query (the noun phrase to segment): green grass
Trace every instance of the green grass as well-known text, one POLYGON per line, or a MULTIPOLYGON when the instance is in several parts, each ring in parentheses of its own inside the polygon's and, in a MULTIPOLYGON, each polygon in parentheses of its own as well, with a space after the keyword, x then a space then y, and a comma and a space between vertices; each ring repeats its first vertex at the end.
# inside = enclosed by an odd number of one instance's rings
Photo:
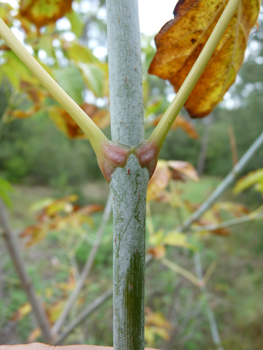
POLYGON ((187 200, 194 203, 199 203, 204 201, 213 191, 220 183, 223 179, 216 177, 206 176, 201 178, 199 182, 195 182, 191 181, 187 182, 182 182, 178 183, 179 191, 182 191, 182 199, 187 200))

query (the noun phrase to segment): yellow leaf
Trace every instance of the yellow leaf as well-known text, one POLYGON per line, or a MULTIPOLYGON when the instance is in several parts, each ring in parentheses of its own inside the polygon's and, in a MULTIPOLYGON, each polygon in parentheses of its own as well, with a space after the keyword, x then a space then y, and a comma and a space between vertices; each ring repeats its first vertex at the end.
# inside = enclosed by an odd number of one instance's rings
POLYGON ((75 289, 76 285, 76 281, 74 275, 74 270, 71 268, 69 272, 70 272, 68 282, 64 283, 57 283, 56 286, 60 289, 66 291, 71 291, 75 289))
MULTIPOLYGON (((194 139, 198 139, 199 136, 198 135, 197 131, 194 126, 190 121, 188 121, 180 115, 178 115, 173 123, 171 127, 171 130, 174 130, 178 128, 182 128, 190 138, 194 139)), ((158 125, 158 124, 161 119, 162 115, 159 115, 158 117, 151 121, 151 125, 155 126, 158 125)))
POLYGON ((239 179, 234 188, 233 191, 236 194, 241 192, 250 187, 263 181, 263 169, 258 169, 258 170, 250 172, 250 173, 240 179, 239 179))
POLYGON ((61 300, 59 301, 58 301, 49 306, 49 308, 47 310, 47 315, 50 322, 52 324, 57 320, 59 316, 62 311, 65 304, 65 300, 61 300))
MULTIPOLYGON (((56 105, 49 108, 49 116, 56 126, 61 131, 70 138, 78 138, 82 139, 86 137, 80 128, 76 123, 64 109, 56 105)), ((80 105, 80 106, 83 111, 90 117, 99 128, 103 129, 109 126, 110 122, 110 114, 108 110, 104 109, 100 109, 96 106, 88 103, 84 103, 80 105)))
POLYGON ((163 264, 175 272, 179 274, 184 277, 192 283, 197 286, 200 286, 200 282, 198 278, 194 275, 188 271, 174 263, 170 261, 165 258, 162 260, 162 264, 163 264))
POLYGON ((104 109, 101 109, 97 111, 92 117, 93 122, 101 129, 103 129, 107 128, 110 124, 110 114, 108 110, 104 109))
MULTIPOLYGON (((174 12, 174 19, 165 24, 155 38, 157 50, 149 69, 149 74, 154 74, 164 79, 168 79, 177 92, 186 78, 207 41, 229 0, 182 0, 177 2, 174 12)), ((251 30, 256 24, 260 9, 261 0, 242 0, 236 13, 230 22, 215 51, 209 61, 205 69, 186 102, 185 106, 192 118, 200 118, 208 115, 223 98, 229 87, 234 83, 237 74, 242 64, 249 34, 251 30)))
POLYGON ((196 247, 192 244, 187 241, 187 237, 185 234, 178 232, 172 231, 174 232, 169 232, 169 233, 165 235, 162 241, 164 244, 172 246, 175 246, 187 248, 192 250, 196 250, 196 247))
POLYGON ((20 11, 21 15, 25 17, 33 23, 39 28, 49 23, 54 22, 58 19, 64 16, 67 11, 68 13, 71 9, 72 0, 58 0, 54 1, 46 0, 20 0, 20 11))
POLYGON ((47 287, 49 288, 46 288, 44 292, 46 297, 46 298, 50 299, 53 295, 53 289, 51 287, 47 287))
POLYGON ((34 342, 39 336, 40 338, 41 332, 40 328, 35 328, 29 335, 27 339, 27 342, 34 342))
POLYGON ((43 209, 51 204, 54 200, 53 198, 43 198, 40 200, 35 202, 30 206, 30 210, 31 212, 35 212, 43 209))
POLYGON ((168 166, 173 170, 172 177, 173 179, 177 179, 182 180, 187 179, 187 178, 194 181, 199 181, 199 178, 197 172, 193 166, 189 163, 184 161, 178 161, 170 160, 172 161, 168 161, 168 166))
POLYGON ((192 123, 188 121, 184 118, 179 115, 178 115, 173 123, 171 128, 172 130, 174 129, 181 128, 185 131, 187 135, 193 139, 198 139, 199 136, 198 135, 197 131, 192 123))
POLYGON ((20 237, 23 238, 28 238, 28 240, 26 244, 26 247, 29 247, 37 243, 43 239, 46 236, 48 228, 48 225, 45 225, 38 224, 27 227, 23 232, 20 233, 20 237))
POLYGON ((172 326, 170 322, 166 320, 163 314, 158 312, 151 312, 145 316, 145 323, 148 325, 155 325, 155 326, 164 328, 169 330, 172 329, 172 326))
POLYGON ((164 245, 157 245, 159 246, 151 247, 147 250, 147 254, 151 254, 155 259, 160 259, 164 258, 164 257, 166 253, 166 249, 164 245))
POLYGON ((147 192, 147 201, 155 200, 163 189, 165 189, 168 184, 171 177, 171 172, 167 166, 167 162, 162 160, 159 160, 155 171, 152 177, 149 182, 147 192))
POLYGON ((154 328, 156 328, 151 326, 145 325, 145 342, 146 342, 148 346, 152 346, 154 344, 155 340, 155 335, 154 328))
POLYGON ((15 313, 11 316, 11 320, 14 321, 18 321, 22 319, 28 314, 30 313, 32 309, 31 305, 27 302, 18 308, 15 313))
POLYGON ((163 242, 164 231, 162 230, 160 230, 155 233, 156 234, 150 235, 149 239, 149 243, 153 245, 158 245, 163 242))

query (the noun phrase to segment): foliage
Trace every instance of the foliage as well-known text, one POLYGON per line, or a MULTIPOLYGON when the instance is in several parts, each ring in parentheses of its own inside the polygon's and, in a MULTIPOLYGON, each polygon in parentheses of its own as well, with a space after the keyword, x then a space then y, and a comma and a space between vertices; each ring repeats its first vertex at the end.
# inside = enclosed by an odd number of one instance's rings
POLYGON ((12 187, 10 183, 4 179, 0 177, 0 197, 3 201, 7 207, 11 208, 11 203, 10 194, 12 191, 12 187))
MULTIPOLYGON (((198 0, 194 1, 190 0, 177 3, 174 12, 175 18, 169 22, 165 24, 155 38, 157 48, 157 52, 149 68, 149 73, 154 74, 164 79, 168 79, 174 87, 177 93, 186 78, 211 34, 227 3, 225 0, 217 1, 198 0)), ((244 0, 240 4, 236 14, 232 19, 205 69, 186 102, 185 106, 189 113, 194 118, 198 118, 203 117, 211 113, 216 105, 222 100, 227 90, 234 82, 238 71, 242 64, 249 34, 256 23, 260 9, 260 1, 256 0, 244 0)))
MULTIPOLYGON (((104 112, 105 107, 100 114, 96 105, 97 99, 108 96, 107 71, 107 64, 99 61, 89 49, 75 40, 71 41, 65 40, 65 31, 54 25, 54 21, 62 16, 71 9, 71 28, 76 39, 79 28, 73 25, 75 16, 81 22, 80 14, 71 8, 71 0, 61 10, 59 3, 49 5, 42 2, 42 9, 37 2, 21 2, 20 14, 8 4, 1 4, 1 10, 3 14, 3 19, 12 27, 18 27, 21 31, 26 33, 26 44, 32 48, 34 55, 51 75, 55 77, 64 90, 88 113, 93 108, 91 115, 99 126, 105 129, 109 124, 109 113, 104 112), (84 101, 84 96, 87 86, 90 91, 89 99, 94 103, 90 104, 84 101), (39 32, 28 20, 33 21, 39 27, 46 25, 43 31, 39 32), (54 17, 50 11, 51 6, 54 10, 54 17), (11 8, 15 17, 10 15, 11 8), (59 51, 60 59, 56 56, 59 51), (48 16, 43 19, 46 14, 48 10, 48 16), (61 61, 63 55, 64 62, 61 61), (36 7, 39 12, 35 11, 36 7)), ((75 123, 41 86, 37 79, 33 76, 12 51, 5 48, 1 55, 1 67, 0 82, 4 83, 6 78, 12 85, 12 97, 8 102, 2 122, 7 123, 19 118, 26 118, 35 114, 41 108, 41 112, 45 111, 58 127, 68 135, 75 137, 82 133, 75 123), (12 74, 16 68, 17 75, 12 74)), ((107 108, 107 98, 102 105, 107 108)))
MULTIPOLYGON (((215 204, 193 228, 193 233, 187 237, 175 229, 175 223, 180 224, 186 216, 193 212, 198 204, 192 203, 180 197, 178 181, 191 179, 197 181, 198 177, 192 165, 186 161, 160 161, 155 174, 149 183, 148 196, 148 253, 171 270, 168 277, 178 282, 179 278, 174 276, 174 272, 196 286, 201 287, 207 284, 216 266, 215 260, 209 266, 203 280, 199 280, 192 272, 172 261, 175 246, 178 254, 190 255, 202 248, 208 238, 214 234, 222 236, 230 235, 231 231, 219 226, 226 220, 233 217, 237 219, 250 212, 242 205, 228 202, 215 204), (176 219, 172 221, 172 228, 165 223, 159 230, 155 231, 151 211, 152 201, 168 202, 176 219), (209 225, 218 226, 212 229, 209 225)), ((28 8, 28 2, 21 1, 21 12, 17 15, 18 23, 10 15, 10 6, 3 4, 0 8, 7 23, 11 26, 18 26, 28 34, 26 39, 36 57, 49 72, 78 104, 95 122, 100 128, 105 128, 109 125, 107 64, 99 61, 92 51, 74 41, 67 41, 62 30, 52 22, 64 15, 64 11, 69 11, 70 0, 63 9, 54 5, 51 15, 43 17, 43 13, 30 12, 39 3, 34 0, 28 8), (37 25, 35 29, 28 19, 37 25), (52 21, 42 30, 38 29, 52 21)), ((66 254, 60 252, 52 262, 59 272, 50 285, 41 289, 42 296, 46 301, 44 306, 49 318, 50 324, 54 324, 63 309, 67 299, 76 286, 81 265, 85 262, 83 247, 92 241, 92 236, 86 236, 85 231, 94 229, 90 214, 101 210, 101 206, 94 204, 81 208, 71 203, 76 200, 76 195, 54 200, 50 198, 35 205, 35 209, 42 209, 41 213, 37 216, 37 223, 26 228, 20 236, 29 238, 27 245, 43 244, 47 247, 55 246, 55 252, 59 251, 58 247, 64 247, 66 254)), ((58 128, 71 138, 83 138, 83 133, 64 110, 44 91, 36 80, 11 51, 3 46, 1 65, 1 89, 4 93, 5 104, 2 113, 2 125, 5 126, 12 121, 20 123, 22 119, 38 114, 38 118, 48 115, 58 128), (9 82, 6 94, 5 87, 6 78, 9 82), (13 73, 14 67, 19 72, 15 77, 13 73)), ((163 305, 152 305, 146 309, 146 340, 150 346, 159 340, 172 341, 172 330, 178 329, 178 320, 167 321, 163 314, 163 305)), ((84 290, 78 299, 75 310, 79 311, 89 304, 96 295, 109 284, 111 271, 104 271, 109 266, 106 252, 106 258, 97 257, 93 273, 87 281, 88 293, 84 290), (102 269, 102 275, 97 273, 102 269)), ((165 85, 160 83, 157 94, 153 99, 150 92, 153 88, 151 78, 144 80, 144 89, 146 120, 146 126, 159 124, 160 116, 167 105, 167 98, 162 96, 165 85)), ((204 346, 204 340, 201 331, 196 331, 191 341, 187 341, 187 332, 192 330, 189 320, 181 323, 186 325, 181 331, 182 343, 185 349, 196 349, 198 342, 204 346)), ((71 24, 71 28, 76 38, 81 36, 83 29, 80 12, 73 10, 67 15, 71 24)), ((197 139, 196 127, 181 115, 173 125, 173 129, 181 128, 193 139, 197 139)), ((30 315, 30 306, 23 301, 11 316, 12 321, 22 321, 30 315)), ((29 173, 30 164, 25 164, 18 156, 12 160, 5 168, 19 169, 21 178, 29 173)), ((262 191, 261 174, 240 181, 243 187, 258 181, 258 186, 262 191)), ((195 302, 204 314, 206 307, 202 301, 202 295, 197 294, 195 302)), ((38 338, 41 332, 35 327, 29 336, 30 342, 38 338)), ((149 44, 144 50, 145 62, 149 62, 149 57, 152 53, 152 48, 149 44)), ((50 170, 53 174, 55 162, 60 172, 61 153, 59 153, 50 170)), ((20 141, 16 147, 21 151, 31 147, 20 141)), ((107 253, 111 237, 107 237, 104 249, 107 253)), ((176 8, 178 17, 178 9, 185 9, 181 1, 176 8)), ((62 175, 58 182, 62 184, 67 182, 62 175)), ((10 161, 6 151, 3 163, 10 161)), ((46 8, 38 6, 36 10, 46 12, 46 8)), ((224 93, 220 93, 216 100, 221 100, 224 93)), ((9 188, 4 179, 2 188, 9 188)), ((189 318, 194 318, 193 313, 188 310, 189 318)), ((236 41, 229 46, 241 46, 236 41)), ((47 282, 42 281, 38 284, 39 288, 47 282)), ((253 18, 255 12, 253 7, 250 17, 253 18)), ((230 66, 223 72, 229 74, 230 66)), ((61 150, 61 145, 58 141, 57 149, 61 150)), ((76 339, 78 330, 71 338, 76 339)), ((65 151, 67 162, 69 152, 65 151)), ((34 149, 37 158, 40 154, 34 149)), ((180 290, 187 295, 186 289, 180 290)), ((49 158, 45 149, 43 153, 49 158)))
POLYGON ((259 169, 253 172, 252 172, 240 179, 239 180, 236 184, 233 191, 235 192, 233 193, 239 193, 250 187, 254 185, 255 189, 263 194, 263 169, 259 169))
MULTIPOLYGON (((233 345, 239 346, 241 350, 246 350, 247 344, 258 344, 262 342, 261 331, 261 312, 256 305, 260 305, 262 283, 261 272, 262 234, 262 222, 234 228, 232 234, 226 238, 216 235, 206 235, 202 237, 201 246, 205 272, 213 261, 217 262, 215 269, 207 284, 210 292, 210 299, 220 328, 225 350, 231 350, 233 345), (242 334, 246 334, 246 341, 243 345, 242 334), (231 320, 228 316, 230 311, 232 315, 231 320), (246 293, 249 287, 250 293, 246 293)), ((165 328, 170 338, 164 341, 155 331, 152 321, 146 325, 153 332, 149 335, 154 338, 154 348, 173 349, 176 334, 176 348, 181 349, 193 349, 198 350, 212 345, 204 306, 198 288, 182 276, 161 264, 159 259, 147 268, 146 285, 146 297, 147 313, 160 313, 173 326, 172 330, 165 328)), ((39 286, 37 290, 48 309, 55 305, 57 301, 66 296, 69 291, 57 287, 62 284, 68 285, 73 262, 68 257, 68 252, 73 246, 69 235, 62 233, 49 233, 45 239, 23 251, 27 263, 31 265, 30 272, 34 285, 39 286)), ((6 344, 11 331, 4 327, 13 325, 18 333, 12 332, 13 339, 17 339, 17 342, 26 341, 32 328, 30 313, 18 322, 9 320, 21 306, 25 305, 26 300, 17 280, 7 256, 3 253, 4 271, 4 292, 2 300, 5 304, 1 305, 1 328, 7 330, 1 337, 6 344)), ((112 230, 110 221, 106 228, 104 237, 95 262, 94 268, 87 282, 88 293, 84 303, 76 306, 80 311, 90 303, 103 288, 107 288, 112 276, 112 230)), ((81 339, 82 343, 112 344, 111 303, 109 302, 86 320, 85 325, 90 331, 84 341, 81 337, 83 329, 80 325, 65 341, 69 344, 76 343, 81 339), (110 321, 104 322, 105 318, 110 321)), ((24 227, 25 217, 33 216, 28 209, 28 197, 36 203, 43 197, 42 192, 48 192, 50 197, 54 197, 55 191, 48 188, 42 191, 28 187, 16 187, 14 207, 17 227, 24 227)), ((151 202, 153 227, 161 228, 167 233, 173 230, 178 221, 175 211, 168 203, 151 202)), ((198 182, 177 183, 183 197, 194 205, 201 192, 205 194, 211 191, 211 186, 215 186, 215 179, 202 179, 198 182)), ((95 226, 88 229, 88 239, 76 246, 75 255, 79 271, 84 264, 101 217, 99 213, 93 215, 95 226), (83 246, 85 251, 80 252, 79 248, 83 246)), ((190 252, 179 248, 167 247, 166 258, 175 262, 180 267, 194 274, 190 252)), ((93 186, 100 192, 100 184, 94 184, 93 186)), ((88 194, 86 201, 91 202, 88 194)), ((74 311, 69 320, 74 317, 74 311)), ((83 298, 82 293, 79 298, 83 298)), ((257 350, 256 346, 252 349, 257 350)))

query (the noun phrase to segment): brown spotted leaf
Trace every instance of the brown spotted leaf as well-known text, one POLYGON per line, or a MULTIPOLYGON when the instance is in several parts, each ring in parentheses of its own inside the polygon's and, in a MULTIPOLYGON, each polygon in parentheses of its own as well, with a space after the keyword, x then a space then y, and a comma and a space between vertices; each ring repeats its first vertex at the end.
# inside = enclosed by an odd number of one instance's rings
POLYGON ((58 19, 64 16, 67 11, 68 13, 71 9, 72 0, 51 0, 53 1, 47 0, 20 0, 20 11, 21 15, 28 19, 33 23, 39 28, 52 22, 54 22, 58 19))
POLYGON ((93 225, 93 221, 91 215, 92 214, 103 210, 103 206, 96 204, 92 204, 82 207, 72 203, 76 201, 78 198, 75 194, 59 199, 47 198, 35 203, 30 210, 41 212, 37 216, 37 223, 26 228, 20 235, 21 238, 27 238, 26 246, 29 247, 37 243, 46 237, 49 231, 53 231, 70 230, 70 228, 80 228, 85 222, 91 226, 93 225))
POLYGON ((153 175, 149 182, 147 190, 147 201, 159 201, 163 202, 169 200, 169 194, 164 191, 168 185, 171 179, 183 181, 190 180, 195 181, 199 181, 198 175, 194 167, 190 163, 183 161, 176 161, 170 160, 172 161, 159 160, 157 166, 153 175))
MULTIPOLYGON (((49 109, 49 116, 55 124, 59 130, 66 134, 70 138, 84 138, 86 137, 80 128, 76 123, 64 109, 59 106, 55 105, 49 109)), ((110 125, 110 115, 108 110, 104 109, 100 109, 96 106, 88 103, 84 103, 79 106, 84 110, 84 111, 94 122, 99 128, 103 129, 110 125)))
MULTIPOLYGON (((165 24, 155 38, 157 50, 149 69, 149 73, 156 75, 163 79, 168 79, 177 93, 203 48, 229 0, 180 0, 175 7, 173 19, 165 24)), ((242 64, 249 34, 252 28, 256 25, 258 16, 260 9, 261 0, 243 0, 240 4, 237 11, 230 22, 216 49, 208 63, 204 71, 185 104, 186 109, 193 118, 201 118, 209 114, 222 99, 230 86, 234 83, 237 74, 242 64)))

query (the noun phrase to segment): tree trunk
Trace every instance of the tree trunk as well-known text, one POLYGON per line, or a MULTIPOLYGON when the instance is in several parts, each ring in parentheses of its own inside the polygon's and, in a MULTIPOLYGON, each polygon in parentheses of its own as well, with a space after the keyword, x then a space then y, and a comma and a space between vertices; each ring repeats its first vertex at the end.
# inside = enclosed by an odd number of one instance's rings
MULTIPOLYGON (((114 350, 144 350, 144 286, 145 264, 145 231, 146 193, 149 177, 147 169, 140 166, 135 155, 131 154, 124 168, 116 168, 111 180, 111 187, 113 202, 113 216, 114 234, 113 243, 114 247, 113 288, 114 338, 114 350)), ((140 38, 138 10, 137 0, 107 0, 107 20, 109 61, 110 103, 112 140, 131 146, 137 145, 143 141, 144 137, 143 99, 140 38)))

